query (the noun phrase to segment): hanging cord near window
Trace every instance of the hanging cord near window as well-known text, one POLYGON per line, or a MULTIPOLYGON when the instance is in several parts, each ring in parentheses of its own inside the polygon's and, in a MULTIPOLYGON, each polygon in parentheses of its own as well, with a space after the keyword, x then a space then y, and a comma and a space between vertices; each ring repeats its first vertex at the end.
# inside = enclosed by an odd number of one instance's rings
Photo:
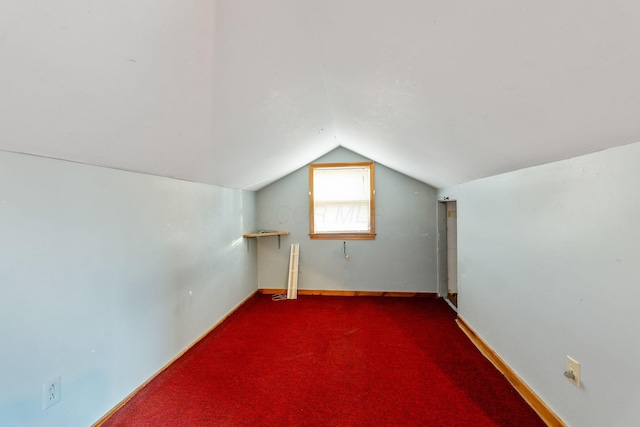
POLYGON ((346 246, 346 241, 343 241, 343 250, 344 256, 346 261, 349 261, 350 258, 348 254, 347 255, 346 246))

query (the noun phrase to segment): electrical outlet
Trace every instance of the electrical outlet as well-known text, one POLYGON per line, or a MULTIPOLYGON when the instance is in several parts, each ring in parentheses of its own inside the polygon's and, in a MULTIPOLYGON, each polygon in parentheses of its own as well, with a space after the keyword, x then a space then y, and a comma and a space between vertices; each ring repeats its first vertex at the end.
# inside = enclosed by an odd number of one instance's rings
POLYGON ((567 370, 565 374, 569 381, 573 383, 576 387, 580 388, 580 363, 571 357, 567 355, 567 370))
POLYGON ((61 376, 59 375, 52 378, 42 384, 42 410, 45 410, 54 405, 60 402, 61 398, 61 376))

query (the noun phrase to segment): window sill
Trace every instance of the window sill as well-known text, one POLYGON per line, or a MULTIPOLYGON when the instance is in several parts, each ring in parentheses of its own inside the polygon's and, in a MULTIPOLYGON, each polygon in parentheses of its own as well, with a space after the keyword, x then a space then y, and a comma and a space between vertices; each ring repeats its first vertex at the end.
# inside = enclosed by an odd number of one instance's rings
POLYGON ((311 240, 373 240, 377 237, 375 233, 310 233, 309 236, 311 240))

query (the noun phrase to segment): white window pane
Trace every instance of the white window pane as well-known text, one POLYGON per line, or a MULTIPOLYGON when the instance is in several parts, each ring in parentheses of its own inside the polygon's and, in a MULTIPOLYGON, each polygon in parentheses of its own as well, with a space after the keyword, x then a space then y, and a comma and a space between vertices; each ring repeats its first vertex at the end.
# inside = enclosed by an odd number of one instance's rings
POLYGON ((328 200, 335 201, 364 200, 369 200, 370 195, 369 168, 355 167, 353 168, 346 168, 334 169, 330 168, 324 169, 316 169, 314 172, 314 199, 318 201, 328 200))
POLYGON ((313 204, 312 209, 312 221, 313 225, 311 233, 318 234, 367 234, 374 233, 373 218, 371 218, 373 201, 372 187, 373 163, 365 164, 341 164, 313 165, 312 170, 312 186, 311 191, 313 204))
POLYGON ((323 202, 316 202, 314 208, 314 224, 315 232, 319 233, 334 232, 369 232, 370 210, 368 202, 329 203, 323 202))

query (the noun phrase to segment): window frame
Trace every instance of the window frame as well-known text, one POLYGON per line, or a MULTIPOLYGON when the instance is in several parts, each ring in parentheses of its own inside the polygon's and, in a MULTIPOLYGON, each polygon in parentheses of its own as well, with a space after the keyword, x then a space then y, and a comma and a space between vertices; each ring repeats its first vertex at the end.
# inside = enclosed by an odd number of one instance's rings
POLYGON ((310 230, 309 235, 311 240, 373 240, 376 238, 375 223, 375 181, 374 162, 345 162, 341 163, 318 163, 309 165, 309 218, 310 230), (369 230, 361 232, 315 232, 315 226, 314 221, 315 217, 314 208, 315 203, 314 196, 314 170, 319 169, 354 168, 352 167, 367 167, 369 170, 369 230))

